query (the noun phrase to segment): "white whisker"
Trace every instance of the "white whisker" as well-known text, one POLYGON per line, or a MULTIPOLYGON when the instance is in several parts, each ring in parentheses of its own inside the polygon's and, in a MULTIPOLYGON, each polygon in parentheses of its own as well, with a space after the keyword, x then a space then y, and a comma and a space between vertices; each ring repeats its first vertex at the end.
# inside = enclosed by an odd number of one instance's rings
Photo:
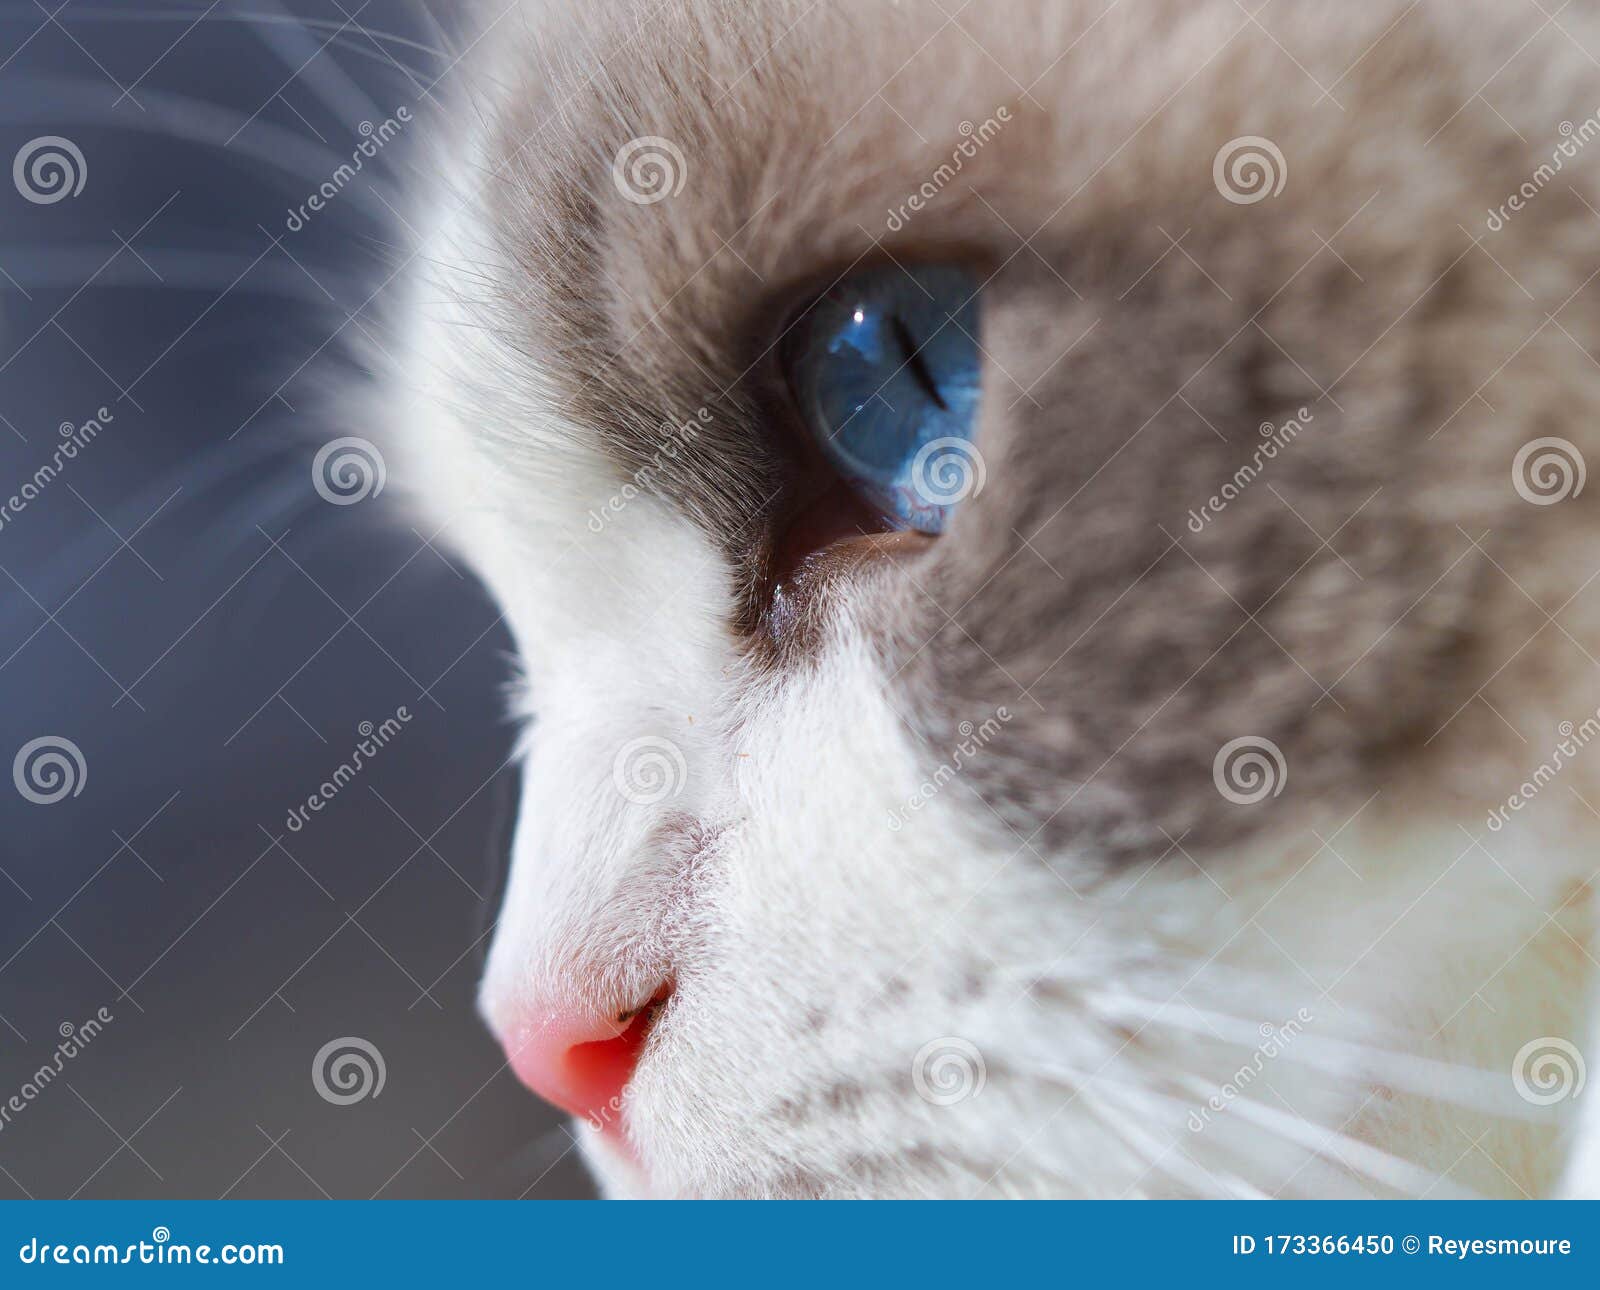
POLYGON ((251 23, 251 30, 297 80, 308 85, 327 109, 346 123, 367 120, 375 124, 385 115, 371 98, 353 81, 327 47, 335 42, 311 36, 312 22, 297 20, 283 12, 277 0, 267 0, 276 7, 279 20, 251 23))
MULTIPOLYGON (((1416 1196, 1429 1192, 1459 1199, 1475 1198, 1475 1194, 1451 1184, 1418 1165, 1337 1130, 1324 1127, 1295 1114, 1278 1110, 1259 1101, 1240 1096, 1228 1104, 1229 1112, 1310 1151, 1320 1158, 1368 1177, 1403 1195, 1416 1196)), ((1202 1081, 1180 1075, 1179 1080, 1197 1096, 1208 1097, 1212 1094, 1202 1081)))
MULTIPOLYGON (((78 91, 78 84, 64 77, 19 77, 31 99, 7 115, 12 122, 35 120, 57 122, 69 117, 87 124, 152 133, 168 138, 210 146, 249 163, 257 163, 310 188, 324 182, 340 165, 348 163, 348 151, 340 152, 309 141, 296 132, 202 100, 140 87, 140 101, 147 111, 136 115, 113 116, 108 109, 96 110, 78 91)), ((381 195, 391 203, 387 209, 380 199, 376 175, 366 183, 349 185, 345 191, 350 202, 384 223, 393 218, 389 213, 398 197, 385 187, 381 195)))
MULTIPOLYGON (((1119 1101, 1120 1089, 1114 1092, 1111 1084, 1103 1084, 1099 1091, 1091 1092, 1087 1083, 1077 1086, 1078 1097, 1106 1128, 1115 1134, 1151 1166, 1189 1187, 1199 1196, 1213 1195, 1219 1187, 1229 1199, 1263 1200, 1268 1198, 1265 1193, 1229 1172, 1208 1168, 1197 1163, 1182 1150, 1177 1138, 1163 1147, 1138 1127, 1139 1107, 1130 1099, 1124 1100, 1120 1113, 1110 1114, 1096 1104, 1099 1098, 1119 1101)), ((1139 1097, 1144 1098, 1151 1090, 1139 1089, 1139 1097)))
MULTIPOLYGON (((1411 1093, 1504 1118, 1532 1120, 1539 1110, 1516 1098, 1508 1078, 1498 1073, 1375 1047, 1356 1041, 1314 1034, 1304 1029, 1279 1045, 1274 1060, 1298 1062, 1339 1080, 1380 1082, 1411 1093)), ((1259 1048, 1263 1038, 1258 1023, 1183 1004, 1199 1020, 1168 1014, 1170 1006, 1120 993, 1095 1000, 1103 1011, 1219 1039, 1243 1048, 1259 1048), (1143 1004, 1143 1009, 1127 1009, 1127 1003, 1143 1004)))
MULTIPOLYGON (((91 6, 74 6, 63 15, 63 21, 147 23, 193 23, 197 15, 194 10, 133 10, 91 6)), ((280 13, 223 12, 207 15, 205 22, 231 22, 256 26, 281 25, 334 32, 359 25, 336 19, 324 19, 280 13)), ((360 30, 380 42, 414 50, 439 58, 450 57, 447 51, 397 33, 359 24, 360 30)))

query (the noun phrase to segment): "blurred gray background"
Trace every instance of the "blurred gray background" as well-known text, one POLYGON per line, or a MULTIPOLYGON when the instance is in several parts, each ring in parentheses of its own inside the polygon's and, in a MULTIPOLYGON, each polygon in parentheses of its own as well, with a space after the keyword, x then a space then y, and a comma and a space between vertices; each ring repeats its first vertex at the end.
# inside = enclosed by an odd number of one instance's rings
POLYGON ((579 1196, 589 1189, 566 1128, 517 1084, 473 1012, 473 991, 505 857, 498 828, 515 792, 501 702, 509 641, 485 593, 384 495, 331 505, 313 490, 313 458, 325 442, 375 431, 331 418, 323 395, 360 375, 347 341, 385 342, 384 284, 404 257, 399 227, 417 143, 435 126, 432 88, 454 70, 421 0, 232 0, 168 5, 0 0, 0 161, 51 135, 70 141, 84 159, 81 192, 33 202, 10 174, 0 192, 0 500, 55 458, 62 427, 111 411, 103 431, 0 526, 0 888, 0 1196, 170 1197, 579 1196), (70 741, 84 761, 76 793, 37 803, 18 790, 13 758, 37 738, 70 741), (403 705, 414 718, 298 833, 285 820, 356 748, 362 722, 380 723, 403 705), (286 218, 401 105, 415 117, 315 218, 291 233, 286 218), (342 1105, 319 1094, 312 1064, 327 1043, 355 1038, 380 1054, 384 1083, 348 1068, 366 1095, 342 1105), (113 1020, 69 1057, 61 1035, 104 1010, 113 1020))

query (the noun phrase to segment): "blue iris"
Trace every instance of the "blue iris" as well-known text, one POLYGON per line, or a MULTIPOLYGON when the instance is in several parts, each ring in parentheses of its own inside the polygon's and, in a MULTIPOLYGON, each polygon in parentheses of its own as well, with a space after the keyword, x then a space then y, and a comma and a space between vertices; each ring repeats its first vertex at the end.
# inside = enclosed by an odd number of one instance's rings
POLYGON ((784 362, 804 422, 829 462, 893 527, 940 533, 955 505, 981 485, 982 463, 972 442, 979 396, 978 283, 967 270, 946 264, 905 268, 889 265, 851 276, 828 291, 793 328, 785 342, 784 362))

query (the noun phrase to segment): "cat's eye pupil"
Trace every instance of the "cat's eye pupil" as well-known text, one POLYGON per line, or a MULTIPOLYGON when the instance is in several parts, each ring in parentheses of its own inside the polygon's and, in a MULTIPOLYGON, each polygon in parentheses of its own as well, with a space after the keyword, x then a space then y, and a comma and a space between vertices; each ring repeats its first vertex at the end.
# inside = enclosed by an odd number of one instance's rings
POLYGON ((937 379, 930 370, 926 359, 904 320, 897 314, 890 319, 906 361, 926 392, 935 402, 942 411, 948 411, 948 405, 940 392, 937 379))
POLYGON ((782 359, 805 427, 834 468, 893 527, 940 533, 953 509, 972 493, 960 483, 978 476, 973 438, 979 393, 978 285, 972 274, 957 265, 933 265, 905 268, 893 264, 854 275, 816 301, 786 337, 782 359))

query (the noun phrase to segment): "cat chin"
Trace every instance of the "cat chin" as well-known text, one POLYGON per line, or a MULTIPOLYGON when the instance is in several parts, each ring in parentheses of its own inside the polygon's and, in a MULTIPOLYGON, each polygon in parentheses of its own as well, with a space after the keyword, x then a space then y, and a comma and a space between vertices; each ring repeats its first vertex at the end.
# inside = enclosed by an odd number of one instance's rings
POLYGON ((598 1131, 584 1121, 578 1121, 573 1126, 576 1142, 600 1194, 604 1199, 617 1200, 642 1199, 671 1199, 653 1190, 647 1177, 633 1152, 610 1135, 598 1131))

